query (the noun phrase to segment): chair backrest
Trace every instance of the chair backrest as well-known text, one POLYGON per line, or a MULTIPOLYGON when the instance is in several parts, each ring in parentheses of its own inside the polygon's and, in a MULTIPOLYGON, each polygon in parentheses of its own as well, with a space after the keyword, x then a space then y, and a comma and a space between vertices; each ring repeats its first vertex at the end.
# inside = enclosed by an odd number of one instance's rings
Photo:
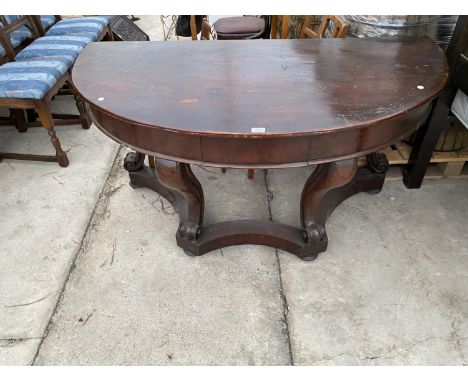
MULTIPOLYGON (((40 15, 31 15, 31 19, 33 22, 40 36, 44 36, 46 31, 46 28, 45 28, 40 15)), ((61 20, 61 17, 58 15, 54 15, 55 23, 61 20)))
POLYGON ((273 15, 271 18, 271 31, 270 38, 273 39, 277 39, 278 29, 279 18, 281 17, 281 22, 282 20, 281 26, 280 39, 286 39, 288 38, 289 16, 290 15, 283 15, 281 16, 277 15, 273 15))
POLYGON ((15 48, 12 44, 10 36, 13 32, 18 30, 23 27, 29 28, 32 38, 35 39, 39 37, 39 34, 31 17, 26 15, 18 16, 6 16, 2 15, 0 18, 0 43, 3 47, 6 53, 6 57, 9 61, 13 61, 16 55, 15 48))
POLYGON ((314 16, 306 16, 299 38, 303 39, 306 38, 344 38, 347 36, 349 25, 337 16, 332 15, 322 16, 320 25, 317 31, 314 31, 311 26, 314 16))
MULTIPOLYGON (((212 37, 212 28, 210 24, 209 23, 207 14, 202 16, 202 20, 201 35, 200 40, 210 40, 212 37)), ((195 15, 191 15, 190 18, 190 27, 192 40, 198 40, 198 37, 196 21, 195 15)))

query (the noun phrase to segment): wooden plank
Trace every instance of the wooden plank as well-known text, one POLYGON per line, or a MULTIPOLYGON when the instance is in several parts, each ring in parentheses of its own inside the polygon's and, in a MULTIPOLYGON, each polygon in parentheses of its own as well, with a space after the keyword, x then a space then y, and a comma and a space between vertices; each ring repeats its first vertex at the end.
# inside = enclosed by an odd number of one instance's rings
POLYGON ((431 159, 431 163, 450 162, 457 162, 464 161, 464 159, 461 159, 459 155, 455 152, 434 152, 431 159))
POLYGON ((403 177, 402 168, 401 166, 393 166, 388 169, 385 179, 387 182, 387 180, 392 181, 397 180, 401 181, 403 177))
POLYGON ((403 157, 398 149, 393 149, 391 146, 386 149, 383 152, 387 157, 388 160, 391 165, 396 164, 402 164, 407 163, 407 157, 406 159, 403 157))
POLYGON ((451 177, 459 175, 465 164, 465 162, 461 161, 463 162, 446 162, 438 163, 437 165, 444 175, 446 177, 451 177))
POLYGON ((461 172, 459 176, 458 176, 459 178, 468 179, 468 163, 465 163, 465 165, 461 172))
POLYGON ((439 179, 443 179, 445 178, 443 174, 440 169, 436 166, 432 165, 429 165, 427 169, 426 175, 425 175, 424 179, 435 180, 439 179))
POLYGON ((401 157, 405 159, 407 161, 404 163, 407 163, 411 153, 412 147, 405 143, 401 142, 396 145, 397 149, 401 156, 401 157))

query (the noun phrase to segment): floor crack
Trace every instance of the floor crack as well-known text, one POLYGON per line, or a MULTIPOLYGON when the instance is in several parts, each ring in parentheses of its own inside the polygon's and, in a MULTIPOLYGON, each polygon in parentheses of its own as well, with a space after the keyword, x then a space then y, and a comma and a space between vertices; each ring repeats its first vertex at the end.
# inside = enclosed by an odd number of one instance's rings
POLYGON ((107 210, 107 205, 112 194, 116 192, 120 187, 115 188, 109 192, 108 184, 111 183, 123 161, 120 154, 124 147, 120 146, 116 153, 107 177, 103 184, 103 187, 91 213, 86 227, 78 248, 73 258, 68 272, 63 283, 57 300, 43 335, 35 353, 29 365, 34 365, 36 361, 44 341, 46 339, 51 327, 54 317, 63 298, 67 283, 73 270, 76 268, 76 261, 80 253, 85 250, 90 238, 91 232, 96 224, 96 219, 102 219, 102 213, 100 213, 100 209, 107 210))
MULTIPOLYGON (((284 325, 283 335, 285 335, 288 347, 289 357, 289 361, 290 365, 294 365, 294 361, 293 356, 290 336, 289 325, 288 320, 289 308, 286 296, 284 292, 283 285, 281 266, 278 251, 279 250, 275 249, 275 254, 278 274, 279 280, 279 292, 282 303, 283 309, 283 315, 281 319, 284 325)), ((267 202, 269 218, 270 221, 273 221, 271 202, 273 198, 273 194, 269 188, 268 177, 268 170, 264 170, 264 181, 266 189, 267 202)))
POLYGON ((42 339, 42 337, 28 337, 20 338, 10 337, 6 337, 4 338, 0 338, 0 347, 2 347, 14 344, 23 342, 29 340, 42 339), (6 345, 1 344, 3 343, 6 343, 6 345))
MULTIPOLYGON (((400 348, 402 349, 392 351, 386 354, 376 355, 374 356, 370 355, 364 356, 362 355, 360 356, 343 352, 333 356, 324 358, 321 359, 312 363, 312 365, 316 364, 320 362, 328 361, 332 361, 342 356, 348 356, 357 359, 361 361, 369 360, 382 359, 394 359, 402 354, 411 351, 415 347, 422 343, 426 342, 430 340, 437 339, 451 342, 455 340, 452 337, 448 338, 437 336, 431 336, 411 344, 405 348, 400 348)), ((458 341, 461 340, 468 339, 468 337, 458 337, 458 341)))

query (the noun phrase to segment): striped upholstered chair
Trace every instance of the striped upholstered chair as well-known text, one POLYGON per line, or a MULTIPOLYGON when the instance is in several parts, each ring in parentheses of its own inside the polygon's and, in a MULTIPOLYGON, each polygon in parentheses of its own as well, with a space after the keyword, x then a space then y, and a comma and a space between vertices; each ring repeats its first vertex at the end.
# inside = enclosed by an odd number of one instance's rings
MULTIPOLYGON (((6 158, 51 161, 57 161, 61 167, 67 167, 69 163, 66 153, 62 150, 60 142, 54 130, 54 119, 51 112, 50 103, 52 99, 67 82, 73 91, 69 71, 78 56, 79 52, 91 41, 91 37, 80 35, 72 35, 68 36, 51 36, 42 37, 34 41, 29 50, 24 49, 16 57, 16 61, 7 63, 0 66, 0 106, 13 110, 18 122, 21 118, 25 123, 23 109, 36 109, 42 126, 47 129, 55 152, 54 156, 22 154, 11 154, 0 153, 0 157, 6 158), (22 118, 17 117, 22 114, 22 118)), ((0 29, 0 41, 10 57, 14 52, 9 34, 13 31, 0 29)), ((83 110, 80 110, 80 120, 84 129, 90 126, 85 114, 82 119, 82 113, 85 113, 83 104, 83 110)), ((22 16, 21 20, 26 19, 30 16, 22 16)))
POLYGON ((40 36, 43 36, 46 32, 48 30, 55 24, 59 21, 61 20, 60 16, 48 15, 38 15, 34 16, 31 16, 35 24, 36 28, 39 33, 40 36))
MULTIPOLYGON (((8 36, 9 40, 9 44, 15 53, 19 51, 39 36, 38 32, 31 18, 12 15, 0 15, 0 28, 2 28, 8 36)), ((12 60, 11 53, 6 51, 2 43, 0 46, 0 63, 6 61, 8 56, 8 60, 12 60)))
POLYGON ((104 39, 111 40, 112 42, 113 38, 109 24, 112 16, 90 16, 88 17, 82 17, 63 19, 51 27, 44 35, 49 36, 76 35, 85 35, 89 37, 94 41, 100 41, 104 39))

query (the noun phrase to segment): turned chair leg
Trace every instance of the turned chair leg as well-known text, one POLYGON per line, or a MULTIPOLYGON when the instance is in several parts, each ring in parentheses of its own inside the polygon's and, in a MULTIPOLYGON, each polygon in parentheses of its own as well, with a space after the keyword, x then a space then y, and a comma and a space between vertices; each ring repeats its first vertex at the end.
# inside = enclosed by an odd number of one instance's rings
POLYGON ((88 114, 87 111, 86 104, 84 100, 81 96, 75 94, 74 97, 77 108, 79 112, 79 116, 81 125, 83 129, 89 129, 91 125, 90 119, 88 114))
POLYGON ((89 129, 91 125, 91 120, 88 113, 86 105, 86 103, 82 97, 79 94, 71 81, 67 81, 66 84, 69 88, 70 93, 74 96, 74 98, 77 108, 79 112, 79 117, 81 125, 83 129, 89 129))
POLYGON ((25 114, 23 109, 13 109, 15 110, 11 110, 11 112, 14 118, 15 124, 16 127, 19 132, 26 132, 28 128, 26 119, 25 114))
POLYGON ((38 117, 37 113, 35 109, 26 109, 27 121, 30 122, 34 122, 36 121, 38 117))
POLYGON ((155 167, 155 157, 153 156, 148 156, 148 162, 150 167, 154 169, 155 167))
POLYGON ((65 152, 62 150, 60 142, 55 132, 53 119, 50 108, 50 105, 44 102, 41 102, 36 105, 40 120, 42 123, 43 127, 47 129, 53 146, 56 152, 55 156, 57 161, 61 167, 66 167, 69 165, 69 161, 65 152))
POLYGON ((103 40, 106 41, 114 41, 114 38, 113 33, 110 26, 108 25, 105 30, 106 30, 103 40))

